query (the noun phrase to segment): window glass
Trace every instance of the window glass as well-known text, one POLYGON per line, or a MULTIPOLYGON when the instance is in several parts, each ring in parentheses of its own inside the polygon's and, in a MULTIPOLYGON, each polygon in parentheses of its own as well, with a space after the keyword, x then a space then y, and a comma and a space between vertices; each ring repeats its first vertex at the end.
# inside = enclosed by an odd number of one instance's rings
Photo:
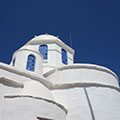
POLYGON ((68 64, 67 55, 67 53, 63 48, 61 52, 62 52, 62 63, 67 64, 68 64))
POLYGON ((40 45, 39 50, 40 54, 44 55, 43 56, 43 60, 46 60, 48 56, 48 46, 46 45, 40 45))
POLYGON ((30 71, 35 71, 35 60, 36 60, 35 56, 31 55, 28 56, 28 57, 26 69, 30 71))

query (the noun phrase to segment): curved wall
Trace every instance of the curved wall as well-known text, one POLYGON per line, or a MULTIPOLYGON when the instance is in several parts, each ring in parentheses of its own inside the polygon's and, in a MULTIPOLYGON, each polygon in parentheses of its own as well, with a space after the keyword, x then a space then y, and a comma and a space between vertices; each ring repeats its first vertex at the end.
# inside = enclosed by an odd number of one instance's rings
POLYGON ((79 120, 119 120, 120 118, 120 91, 115 90, 115 89, 108 88, 102 87, 92 86, 90 87, 78 87, 62 89, 56 89, 52 91, 53 95, 54 95, 55 101, 61 104, 66 108, 68 109, 67 120, 78 120, 79 117, 79 120))
POLYGON ((0 120, 3 120, 2 117, 4 105, 3 103, 4 101, 4 95, 9 95, 7 94, 11 95, 15 94, 13 95, 17 94, 21 94, 22 90, 22 87, 20 87, 16 85, 15 86, 12 82, 11 84, 11 80, 10 82, 5 80, 1 80, 1 77, 0 80, 0 120))
POLYGON ((37 98, 21 96, 15 96, 17 97, 13 96, 15 97, 9 97, 5 98, 4 103, 4 107, 2 116, 2 120, 37 120, 37 117, 50 118, 48 119, 57 120, 66 120, 66 112, 58 105, 50 101, 45 101, 47 100, 37 98))
MULTIPOLYGON (((36 72, 34 73, 41 75, 43 71, 42 64, 42 55, 41 55, 37 52, 32 50, 26 49, 23 49, 19 50, 14 53, 15 63, 15 67, 21 69, 22 70, 26 70, 27 60, 29 55, 31 54, 35 56, 36 57, 35 66, 35 71, 32 73, 36 72)), ((12 63, 11 64, 12 66, 12 63)))
POLYGON ((24 83, 24 87, 22 91, 22 95, 29 95, 42 98, 50 100, 54 100, 53 96, 50 90, 42 84, 40 82, 34 81, 29 81, 24 83))
POLYGON ((84 83, 94 83, 107 85, 111 85, 117 87, 119 87, 118 80, 117 76, 111 71, 108 69, 107 68, 95 65, 81 64, 77 64, 75 65, 71 65, 59 68, 58 68, 56 72, 54 72, 51 74, 47 76, 48 81, 50 81, 55 84, 61 85, 62 84, 67 84, 84 83))

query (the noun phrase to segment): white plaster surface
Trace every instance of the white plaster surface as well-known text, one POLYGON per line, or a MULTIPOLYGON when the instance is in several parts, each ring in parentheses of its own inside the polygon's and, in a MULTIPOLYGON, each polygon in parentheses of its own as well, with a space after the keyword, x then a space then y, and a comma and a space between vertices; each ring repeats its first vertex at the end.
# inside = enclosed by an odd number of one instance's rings
POLYGON ((24 77, 26 76, 19 75, 13 72, 10 72, 6 70, 0 69, 0 77, 5 77, 9 79, 13 80, 17 82, 22 82, 23 83, 27 81, 28 81, 32 80, 28 77, 24 77))
POLYGON ((67 108, 68 109, 67 120, 92 120, 91 115, 89 108, 83 88, 75 88, 71 89, 64 89, 54 90, 52 91, 54 96, 55 101, 61 104, 67 108))
POLYGON ((0 120, 4 120, 2 119, 3 113, 3 109, 5 106, 3 104, 4 99, 4 95, 9 95, 7 94, 11 95, 15 94, 13 95, 17 94, 21 94, 22 90, 22 88, 10 86, 9 84, 7 85, 2 84, 4 83, 0 83, 0 120))
POLYGON ((93 109, 95 117, 95 120, 120 120, 120 92, 116 91, 117 90, 107 88, 103 88, 99 87, 100 88, 93 87, 91 88, 87 88, 88 95, 93 109))
POLYGON ((24 88, 22 92, 22 95, 28 95, 42 98, 50 100, 54 100, 53 96, 50 90, 43 85, 39 82, 35 81, 28 81, 30 82, 25 82, 24 84, 24 88))
POLYGON ((4 108, 2 114, 2 120, 37 120, 38 115, 40 117, 41 117, 57 120, 66 120, 66 113, 55 104, 54 104, 50 102, 38 99, 31 98, 27 97, 17 97, 15 98, 5 98, 4 103, 4 108))
POLYGON ((59 45, 60 46, 64 46, 64 48, 68 51, 74 56, 74 50, 61 41, 59 38, 52 35, 48 35, 45 34, 41 35, 40 35, 36 37, 29 41, 26 45, 37 45, 49 43, 55 44, 54 43, 59 45))
MULTIPOLYGON (((41 75, 43 71, 42 62, 42 56, 37 52, 32 51, 28 49, 20 49, 22 50, 18 50, 18 51, 14 53, 15 63, 15 68, 17 68, 21 70, 25 70, 27 71, 29 70, 26 70, 27 62, 28 56, 32 54, 33 55, 34 55, 36 59, 35 64, 35 72, 32 73, 35 73, 39 75, 41 75)), ((28 71, 30 72, 32 72, 32 71, 28 71)))
MULTIPOLYGON (((31 53, 35 55, 37 59, 37 63, 36 64, 38 65, 34 66, 38 68, 36 68, 36 72, 37 70, 40 71, 38 70, 42 71, 41 68, 41 63, 42 61, 37 54, 32 52, 33 51, 37 51, 35 52, 39 53, 39 49, 40 45, 46 44, 48 47, 48 58, 47 60, 43 60, 43 73, 47 72, 47 71, 51 70, 52 66, 57 68, 65 65, 62 62, 61 49, 65 47, 64 45, 62 46, 61 46, 57 44, 52 42, 51 43, 49 42, 45 42, 47 43, 42 43, 30 45, 26 45, 20 48, 20 51, 14 54, 13 58, 16 58, 15 66, 18 68, 22 68, 21 67, 25 69, 23 70, 26 70, 26 66, 27 56, 31 53), (47 68, 46 70, 46 66, 50 66, 47 68), (26 50, 31 50, 29 51, 26 50), (18 61, 19 60, 21 61, 18 61), (38 62, 39 61, 41 62, 38 62)), ((67 52, 68 60, 68 64, 73 64, 73 58, 74 56, 70 52, 66 50, 67 52)), ((12 66, 12 61, 11 64, 12 66)))
MULTIPOLYGON (((49 69, 50 70, 52 66, 57 67, 55 68, 60 67, 65 65, 62 63, 61 54, 61 49, 64 48, 67 52, 68 60, 68 64, 73 64, 74 58, 74 50, 70 48, 70 47, 66 45, 58 38, 54 36, 50 35, 41 35, 39 36, 38 36, 34 38, 31 40, 21 48, 20 49, 20 50, 25 49, 29 49, 34 51, 39 52, 39 46, 45 44, 48 46, 48 58, 47 60, 43 60, 43 71, 44 73, 49 71, 47 69, 49 69), (48 66, 50 66, 46 69, 46 65, 48 66), (45 69, 44 67, 45 65, 45 69)), ((25 55, 27 54, 25 53, 24 53, 25 55)))
POLYGON ((116 87, 120 86, 118 85, 118 81, 115 76, 105 71, 95 69, 87 68, 79 68, 75 67, 77 68, 72 68, 59 70, 58 68, 58 70, 47 77, 48 81, 50 81, 55 84, 61 84, 76 83, 81 83, 79 82, 84 83, 98 83, 107 85, 111 85, 116 87))
POLYGON ((15 67, 12 66, 13 59, 10 65, 0 63, 0 120, 35 120, 39 117, 49 118, 55 120, 120 120, 120 89, 118 83, 118 79, 115 73, 108 69, 104 67, 96 65, 88 64, 73 64, 74 60, 74 50, 68 46, 63 43, 60 39, 54 36, 49 35, 41 35, 34 38, 16 52, 14 54, 12 59, 16 58, 15 67), (36 57, 35 72, 28 71, 26 68, 27 58, 29 54, 33 54, 36 57), (39 52, 39 46, 43 44, 48 44, 48 60, 43 60, 42 56, 39 52), (61 61, 61 48, 63 48, 67 51, 68 59, 68 65, 64 65, 61 61))
POLYGON ((68 109, 67 120, 119 120, 120 118, 120 92, 117 91, 113 89, 108 88, 96 87, 91 87, 86 88, 88 96, 90 103, 90 104, 89 106, 88 100, 86 96, 85 91, 83 87, 78 87, 76 88, 62 89, 54 90, 52 91, 54 96, 55 100, 56 101, 64 106, 68 109), (92 112, 90 106, 91 104, 92 109, 92 112), (92 117, 92 113, 93 111, 93 115, 92 117), (93 117, 94 115, 94 119, 93 117))
MULTIPOLYGON (((65 47, 64 46, 60 46, 57 44, 51 43, 47 43, 48 47, 48 60, 43 60, 43 73, 48 72, 50 70, 52 69, 50 68, 57 68, 62 66, 66 66, 62 63, 61 49, 65 47), (47 67, 49 68, 46 68, 47 67)), ((69 52, 67 50, 68 60, 68 64, 73 64, 73 55, 69 52)))

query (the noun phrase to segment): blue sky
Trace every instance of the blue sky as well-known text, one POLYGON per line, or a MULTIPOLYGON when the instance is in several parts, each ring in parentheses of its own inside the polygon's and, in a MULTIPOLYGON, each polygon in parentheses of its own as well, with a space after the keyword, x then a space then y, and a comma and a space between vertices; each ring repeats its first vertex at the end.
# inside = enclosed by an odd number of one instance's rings
POLYGON ((109 68, 112 70, 120 77, 120 2, 116 0, 98 0, 100 1, 92 0, 0 0, 0 42, 1 40, 0 49, 0 61, 5 63, 9 63, 12 57, 12 53, 36 35, 47 33, 57 36, 64 42, 70 46, 69 35, 71 32, 72 40, 72 48, 75 49, 75 63, 91 63, 101 65, 109 68))

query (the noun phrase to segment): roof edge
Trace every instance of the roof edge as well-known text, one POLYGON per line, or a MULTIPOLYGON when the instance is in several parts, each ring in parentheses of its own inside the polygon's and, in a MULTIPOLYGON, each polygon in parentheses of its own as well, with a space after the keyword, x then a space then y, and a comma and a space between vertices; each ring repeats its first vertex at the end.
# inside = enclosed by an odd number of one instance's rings
POLYGON ((57 70, 58 72, 59 71, 60 71, 68 69, 79 69, 77 68, 82 69, 94 69, 109 73, 110 74, 114 76, 117 80, 119 83, 119 78, 118 77, 114 72, 107 68, 99 65, 91 64, 81 64, 75 63, 77 64, 68 65, 57 68, 56 69, 56 70, 53 70, 49 71, 48 72, 43 74, 43 76, 47 77, 49 75, 55 72, 57 70))
POLYGON ((75 49, 73 49, 67 45, 59 39, 53 40, 52 39, 46 40, 39 40, 38 38, 38 40, 34 38, 33 39, 29 41, 24 45, 31 45, 42 44, 40 43, 44 44, 51 43, 55 43, 61 46, 65 46, 63 47, 70 52, 71 54, 72 52, 73 57, 75 52, 74 50, 75 49))

